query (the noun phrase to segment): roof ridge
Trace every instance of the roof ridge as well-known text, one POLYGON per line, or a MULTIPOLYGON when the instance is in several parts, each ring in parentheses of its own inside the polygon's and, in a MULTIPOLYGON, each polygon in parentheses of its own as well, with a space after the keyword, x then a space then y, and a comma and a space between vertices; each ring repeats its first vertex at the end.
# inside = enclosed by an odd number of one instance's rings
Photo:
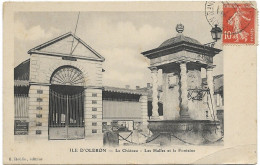
POLYGON ((123 93, 136 94, 140 95, 141 94, 147 94, 147 91, 134 89, 126 88, 117 87, 109 86, 103 86, 104 91, 116 92, 123 93))
POLYGON ((54 43, 63 39, 71 35, 74 37, 75 36, 71 33, 73 32, 68 32, 64 34, 59 36, 52 39, 37 46, 29 50, 28 53, 29 54, 34 50, 38 50, 38 49, 46 47, 52 44, 53 43, 54 43))

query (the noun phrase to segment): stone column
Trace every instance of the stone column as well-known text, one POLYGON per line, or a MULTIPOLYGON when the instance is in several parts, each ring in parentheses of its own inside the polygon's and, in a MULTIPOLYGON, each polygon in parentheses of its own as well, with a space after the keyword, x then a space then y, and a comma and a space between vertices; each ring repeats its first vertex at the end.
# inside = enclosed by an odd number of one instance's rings
POLYGON ((214 118, 216 119, 216 117, 214 117, 216 114, 215 111, 215 106, 214 93, 214 89, 213 74, 213 68, 215 67, 211 66, 208 66, 206 69, 207 82, 210 93, 209 99, 210 111, 213 112, 214 112, 213 120, 214 120, 214 118))
POLYGON ((152 93, 153 91, 152 100, 153 98, 152 103, 152 117, 150 118, 155 119, 159 119, 158 106, 158 89, 157 91, 158 85, 158 71, 157 67, 150 67, 150 68, 152 75, 152 93))
POLYGON ((181 88, 181 101, 180 114, 180 118, 183 119, 189 119, 190 117, 189 118, 188 107, 188 96, 187 79, 187 67, 185 62, 181 62, 183 63, 180 63, 180 72, 181 88))

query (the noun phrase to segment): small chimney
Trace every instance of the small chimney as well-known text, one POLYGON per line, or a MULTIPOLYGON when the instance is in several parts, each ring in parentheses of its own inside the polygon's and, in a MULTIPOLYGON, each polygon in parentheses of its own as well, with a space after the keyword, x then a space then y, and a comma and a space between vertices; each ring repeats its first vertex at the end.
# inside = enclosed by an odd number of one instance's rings
POLYGON ((125 88, 128 89, 130 88, 130 85, 126 85, 125 88))
POLYGON ((141 86, 136 86, 136 89, 139 89, 140 87, 141 86))
POLYGON ((150 88, 151 86, 151 84, 149 83, 147 83, 147 88, 150 88))

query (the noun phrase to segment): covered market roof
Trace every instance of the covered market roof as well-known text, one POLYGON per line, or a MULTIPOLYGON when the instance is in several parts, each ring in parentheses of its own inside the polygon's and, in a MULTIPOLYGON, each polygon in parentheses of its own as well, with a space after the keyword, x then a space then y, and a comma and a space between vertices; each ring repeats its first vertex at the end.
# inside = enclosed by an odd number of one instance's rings
POLYGON ((30 59, 28 59, 26 60, 14 68, 14 80, 29 80, 30 63, 30 59))
POLYGON ((103 91, 111 92, 122 93, 132 94, 139 95, 147 95, 148 93, 144 90, 133 89, 121 88, 116 87, 104 86, 103 89, 103 91))
POLYGON ((29 80, 30 64, 30 59, 28 59, 26 60, 14 68, 14 86, 18 86, 16 87, 23 86, 29 86, 29 80))

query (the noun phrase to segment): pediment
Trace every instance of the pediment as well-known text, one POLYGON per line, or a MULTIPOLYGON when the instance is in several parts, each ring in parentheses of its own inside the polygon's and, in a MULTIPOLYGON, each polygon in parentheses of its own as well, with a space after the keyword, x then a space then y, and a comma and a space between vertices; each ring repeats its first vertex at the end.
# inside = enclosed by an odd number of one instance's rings
POLYGON ((53 54, 57 54, 61 56, 63 55, 65 56, 78 57, 90 59, 94 59, 104 61, 104 57, 103 57, 88 45, 83 41, 82 40, 71 33, 67 33, 54 39, 44 43, 28 51, 29 54, 34 53, 38 53, 43 54, 45 53, 50 55, 53 54))

